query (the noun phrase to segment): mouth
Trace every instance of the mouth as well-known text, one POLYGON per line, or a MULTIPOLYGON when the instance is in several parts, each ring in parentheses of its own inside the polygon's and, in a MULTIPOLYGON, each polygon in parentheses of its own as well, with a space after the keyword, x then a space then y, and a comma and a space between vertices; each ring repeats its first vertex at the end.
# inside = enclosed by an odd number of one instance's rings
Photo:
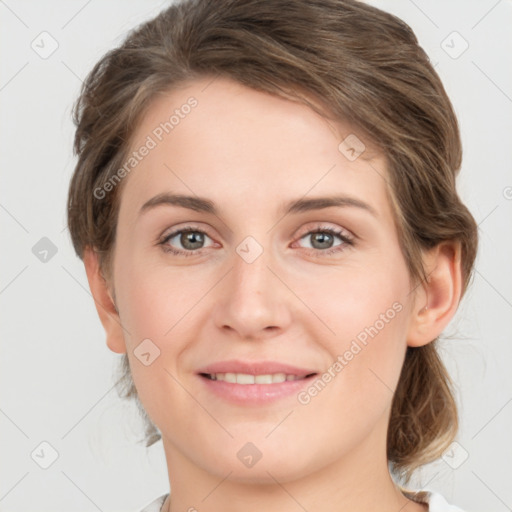
POLYGON ((227 372, 225 373, 200 373, 199 375, 210 380, 217 381, 222 381, 235 384, 247 385, 260 384, 266 385, 306 379, 318 374, 312 373, 305 375, 300 375, 281 373, 255 375, 243 373, 233 373, 227 372))
POLYGON ((239 406, 262 405, 286 399, 293 399, 305 387, 309 385, 319 373, 313 370, 301 368, 276 362, 263 361, 259 362, 245 362, 236 360, 216 363, 200 369, 197 374, 206 389, 210 393, 228 402, 239 406))

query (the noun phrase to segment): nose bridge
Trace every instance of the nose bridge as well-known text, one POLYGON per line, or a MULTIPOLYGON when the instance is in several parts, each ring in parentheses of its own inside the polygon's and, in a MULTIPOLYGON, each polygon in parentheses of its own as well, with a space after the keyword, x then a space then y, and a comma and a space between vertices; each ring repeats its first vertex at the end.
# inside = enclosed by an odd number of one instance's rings
POLYGON ((247 237, 236 247, 236 255, 233 259, 232 291, 233 297, 242 302, 248 307, 270 308, 272 303, 272 298, 271 289, 276 286, 272 281, 274 277, 268 267, 272 265, 271 261, 272 257, 271 251, 268 246, 264 247, 252 237, 247 237))
POLYGON ((236 255, 233 259, 233 292, 244 296, 247 294, 250 296, 262 296, 268 291, 269 279, 271 273, 268 267, 270 266, 271 255, 269 250, 261 248, 255 246, 255 242, 249 240, 241 243, 236 250, 236 255))
POLYGON ((216 303, 216 322, 220 328, 229 328, 238 332, 240 336, 249 338, 261 336, 265 331, 274 330, 279 327, 283 328, 289 322, 289 312, 286 306, 286 300, 283 294, 282 285, 274 274, 272 252, 268 247, 264 247, 254 237, 246 237, 235 249, 232 262, 232 269, 227 278, 221 299, 216 303))

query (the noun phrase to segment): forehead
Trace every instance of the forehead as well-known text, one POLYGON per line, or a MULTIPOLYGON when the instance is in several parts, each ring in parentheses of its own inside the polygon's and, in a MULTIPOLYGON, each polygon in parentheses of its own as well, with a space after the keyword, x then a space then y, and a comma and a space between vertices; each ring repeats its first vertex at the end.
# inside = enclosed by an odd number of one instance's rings
POLYGON ((248 199, 260 207, 268 203, 280 204, 283 197, 295 198, 301 196, 345 191, 365 196, 371 193, 372 203, 386 202, 386 159, 377 153, 370 142, 348 124, 326 119, 304 104, 249 88, 227 78, 203 78, 186 83, 153 99, 141 120, 133 136, 130 154, 138 153, 124 187, 122 201, 138 208, 151 197, 163 192, 174 192, 211 198, 217 203, 232 202, 233 206, 247 206, 248 199))

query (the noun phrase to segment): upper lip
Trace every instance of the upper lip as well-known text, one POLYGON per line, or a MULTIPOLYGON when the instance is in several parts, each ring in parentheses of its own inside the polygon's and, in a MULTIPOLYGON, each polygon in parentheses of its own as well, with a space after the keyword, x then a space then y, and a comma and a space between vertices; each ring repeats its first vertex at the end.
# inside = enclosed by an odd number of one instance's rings
POLYGON ((253 361, 230 360, 213 363, 199 369, 197 373, 204 374, 229 373, 237 373, 253 375, 261 375, 281 373, 302 377, 316 373, 314 369, 303 368, 275 361, 253 361))

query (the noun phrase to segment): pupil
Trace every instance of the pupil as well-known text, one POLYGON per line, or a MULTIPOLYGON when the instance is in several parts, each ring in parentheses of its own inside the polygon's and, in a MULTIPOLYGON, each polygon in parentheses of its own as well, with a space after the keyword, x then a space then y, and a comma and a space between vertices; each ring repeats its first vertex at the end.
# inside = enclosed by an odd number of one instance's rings
POLYGON ((321 247, 319 248, 327 248, 330 246, 329 243, 332 242, 332 235, 331 235, 327 233, 315 233, 313 237, 313 238, 315 242, 319 242, 321 247))
POLYGON ((204 241, 202 234, 197 232, 189 232, 182 234, 180 241, 184 247, 191 249, 195 249, 199 248, 204 241))

